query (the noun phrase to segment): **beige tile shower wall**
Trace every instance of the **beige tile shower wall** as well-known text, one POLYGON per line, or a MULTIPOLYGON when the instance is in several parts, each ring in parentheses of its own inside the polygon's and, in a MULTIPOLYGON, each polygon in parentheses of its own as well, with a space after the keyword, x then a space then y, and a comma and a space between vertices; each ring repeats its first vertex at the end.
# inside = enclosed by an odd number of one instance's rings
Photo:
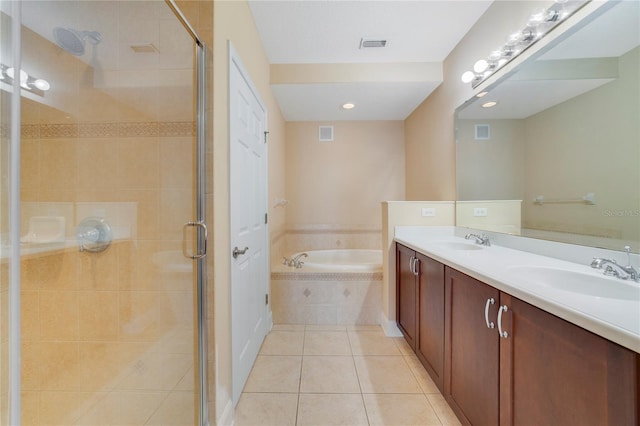
POLYGON ((381 204, 382 220, 383 276, 381 296, 382 316, 379 321, 387 333, 393 333, 394 325, 396 318, 396 300, 395 293, 396 267, 395 244, 393 240, 395 235, 395 227, 412 225, 416 226, 455 226, 455 201, 386 201, 381 204), (428 216, 423 216, 423 209, 429 209, 428 216))
MULTIPOLYGON (((191 274, 162 271, 163 260, 156 260, 159 253, 177 253, 175 262, 181 263, 181 221, 190 218, 192 197, 191 178, 183 170, 190 170, 192 161, 192 136, 161 137, 150 135, 127 138, 68 138, 63 141, 48 138, 24 139, 23 173, 28 176, 41 176, 23 189, 23 198, 56 202, 32 202, 25 205, 43 205, 45 209, 74 204, 77 218, 67 224, 68 234, 75 232, 75 224, 88 214, 93 214, 93 206, 122 204, 135 205, 137 214, 130 229, 137 239, 114 244, 105 252, 95 254, 73 250, 22 260, 22 318, 24 414, 25 424, 37 424, 54 419, 66 424, 78 420, 86 408, 113 390, 119 392, 142 387, 146 393, 171 391, 188 370, 193 358, 193 347, 190 337, 184 345, 163 348, 157 345, 179 330, 191 337, 193 302, 191 274), (98 161, 93 168, 97 173, 104 172, 102 180, 84 182, 90 171, 83 172, 82 160, 101 159, 105 151, 114 154, 105 166, 98 161), (158 371, 155 366, 167 357, 173 359, 177 370, 158 371), (159 374, 159 381, 145 375, 131 376, 137 365, 159 374), (61 142, 67 148, 56 149, 61 142), (65 403, 55 404, 62 397, 65 403)), ((105 216, 110 217, 110 208, 105 208, 105 216)))
POLYGON ((613 81, 587 93, 528 118, 525 123, 526 145, 526 188, 523 209, 523 224, 525 228, 541 229, 628 240, 640 241, 640 171, 637 164, 640 153, 640 134, 638 94, 640 90, 638 67, 640 60, 640 48, 636 48, 619 58, 619 77, 613 81), (596 205, 574 203, 538 205, 533 203, 534 198, 541 195, 547 198, 572 199, 578 198, 590 192, 596 193, 596 205), (603 141, 615 141, 615 147, 610 149, 603 147, 603 141), (613 104, 621 106, 613 109, 607 106, 613 104), (570 186, 564 186, 561 182, 570 182, 570 186), (602 99, 608 99, 605 106, 602 99))
POLYGON ((456 204, 456 225, 459 226, 511 234, 514 235, 519 235, 521 230, 521 220, 522 200, 489 200, 487 201, 458 201, 456 204), (482 209, 483 213, 478 213, 476 209, 482 209))
POLYGON ((326 123, 316 122, 291 122, 286 125, 286 141, 287 195, 289 202, 286 208, 288 228, 306 225, 366 226, 379 228, 381 219, 379 206, 381 201, 391 199, 403 200, 405 195, 404 170, 404 132, 403 123, 398 121, 359 121, 326 123), (334 125, 334 142, 318 142, 318 125, 334 125))

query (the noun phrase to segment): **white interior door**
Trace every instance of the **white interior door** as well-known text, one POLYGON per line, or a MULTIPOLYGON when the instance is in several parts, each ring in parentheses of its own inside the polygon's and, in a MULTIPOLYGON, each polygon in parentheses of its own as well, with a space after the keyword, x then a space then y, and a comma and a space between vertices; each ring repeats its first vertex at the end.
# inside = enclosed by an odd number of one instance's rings
POLYGON ((267 212, 267 153, 265 139, 267 112, 233 48, 229 45, 230 53, 230 111, 230 220, 231 244, 232 354, 233 400, 236 405, 263 340, 270 327, 266 296, 269 288, 267 212))

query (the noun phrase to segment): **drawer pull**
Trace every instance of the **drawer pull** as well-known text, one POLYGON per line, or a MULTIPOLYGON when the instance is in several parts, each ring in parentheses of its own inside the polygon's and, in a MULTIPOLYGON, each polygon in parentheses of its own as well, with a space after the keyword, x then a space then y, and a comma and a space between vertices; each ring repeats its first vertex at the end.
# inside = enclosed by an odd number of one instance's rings
POLYGON ((507 313, 508 309, 507 305, 504 305, 499 308, 497 320, 498 324, 498 329, 500 337, 504 338, 508 338, 508 334, 507 332, 502 330, 502 323, 501 325, 503 311, 507 313))
POLYGON ((489 298, 486 302, 485 309, 485 320, 487 328, 491 329, 495 328, 495 324, 492 322, 490 322, 488 317, 489 311, 489 307, 495 303, 495 301, 493 298, 489 298))

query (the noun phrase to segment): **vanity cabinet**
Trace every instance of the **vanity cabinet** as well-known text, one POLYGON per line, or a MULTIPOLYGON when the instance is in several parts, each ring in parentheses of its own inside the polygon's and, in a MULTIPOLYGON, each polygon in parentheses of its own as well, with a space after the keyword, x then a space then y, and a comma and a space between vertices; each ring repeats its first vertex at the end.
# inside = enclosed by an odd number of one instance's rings
POLYGON ((529 425, 640 425, 640 355, 456 270, 397 243, 397 302, 398 324, 405 337, 457 416, 463 424, 512 426, 529 425))
POLYGON ((638 401, 639 367, 638 354, 520 300, 446 266, 445 398, 463 424, 480 425, 638 425, 638 401))
POLYGON ((397 243, 396 257, 397 275, 396 291, 398 325, 408 343, 412 348, 438 388, 443 392, 444 380, 444 282, 444 265, 413 250, 397 243))
POLYGON ((414 269, 414 265, 416 252, 402 245, 397 244, 396 255, 396 306, 397 324, 411 348, 415 351, 417 336, 416 332, 417 326, 417 281, 414 269))
POLYGON ((502 329, 508 336, 500 339, 500 425, 508 426, 515 425, 637 425, 640 421, 638 414, 639 407, 640 359, 638 354, 507 294, 500 293, 500 306, 508 310, 502 314, 502 329))
POLYGON ((487 312, 487 318, 492 318, 494 328, 499 298, 499 291, 456 270, 447 267, 445 274, 446 303, 445 308, 445 376, 444 395, 452 409, 460 419, 474 425, 499 425, 499 364, 500 344, 497 331, 493 328, 488 327, 483 313, 487 312))

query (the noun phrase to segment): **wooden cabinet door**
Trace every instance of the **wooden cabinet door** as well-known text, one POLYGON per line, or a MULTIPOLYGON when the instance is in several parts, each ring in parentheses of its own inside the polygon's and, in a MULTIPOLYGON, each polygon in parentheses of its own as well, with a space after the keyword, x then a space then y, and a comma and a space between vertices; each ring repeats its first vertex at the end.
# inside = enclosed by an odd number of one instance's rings
POLYGON ((441 392, 444 392, 444 328, 445 312, 444 265, 421 254, 417 254, 419 264, 418 291, 418 336, 416 346, 416 354, 423 365, 441 392))
POLYGON ((508 311, 502 315, 502 328, 510 335, 505 339, 500 339, 500 350, 501 426, 520 425, 637 425, 639 421, 638 414, 638 354, 502 292, 500 305, 507 305, 508 311))
POLYGON ((458 271, 445 267, 445 387, 445 397, 460 420, 465 424, 484 426, 499 425, 499 337, 496 329, 488 328, 485 322, 485 307, 487 300, 494 299, 495 303, 490 305, 489 318, 495 322, 499 294, 497 290, 458 271))
POLYGON ((396 244, 396 306, 397 324, 411 348, 415 350, 416 344, 416 336, 417 318, 416 314, 417 298, 417 294, 416 277, 411 269, 410 265, 415 255, 414 251, 400 244, 396 244))

